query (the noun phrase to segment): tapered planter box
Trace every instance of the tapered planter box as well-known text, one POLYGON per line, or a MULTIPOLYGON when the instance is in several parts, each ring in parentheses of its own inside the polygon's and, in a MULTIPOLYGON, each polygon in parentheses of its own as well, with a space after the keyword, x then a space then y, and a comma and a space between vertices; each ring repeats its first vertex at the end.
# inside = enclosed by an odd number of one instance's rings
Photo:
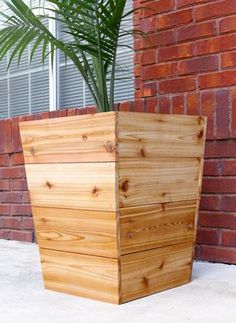
POLYGON ((115 303, 121 303, 190 282, 202 175, 206 122, 204 117, 166 115, 124 112, 110 112, 89 115, 25 122, 20 124, 27 176, 38 243, 40 251, 43 275, 46 288, 54 290, 115 303))

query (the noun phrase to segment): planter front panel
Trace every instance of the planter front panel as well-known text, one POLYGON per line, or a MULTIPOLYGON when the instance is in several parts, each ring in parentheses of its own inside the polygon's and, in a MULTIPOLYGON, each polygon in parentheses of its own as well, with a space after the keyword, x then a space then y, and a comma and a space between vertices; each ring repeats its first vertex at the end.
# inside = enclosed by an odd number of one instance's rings
POLYGON ((117 238, 117 229, 116 212, 109 212, 85 210, 78 209, 34 207, 32 209, 34 217, 34 222, 37 235, 37 241, 41 248, 57 250, 95 255, 114 258, 118 257, 117 238))
POLYGON ((82 116, 25 122, 20 125, 29 188, 37 237, 40 248, 45 284, 47 288, 116 303, 124 302, 188 282, 191 275, 192 258, 196 233, 196 224, 201 185, 204 147, 206 128, 206 120, 202 117, 120 112, 111 112, 82 116))
POLYGON ((113 303, 119 303, 119 282, 118 259, 109 258, 85 255, 76 253, 66 252, 44 249, 40 248, 42 268, 44 279, 45 287, 52 290, 63 292, 71 294, 100 300, 113 303))

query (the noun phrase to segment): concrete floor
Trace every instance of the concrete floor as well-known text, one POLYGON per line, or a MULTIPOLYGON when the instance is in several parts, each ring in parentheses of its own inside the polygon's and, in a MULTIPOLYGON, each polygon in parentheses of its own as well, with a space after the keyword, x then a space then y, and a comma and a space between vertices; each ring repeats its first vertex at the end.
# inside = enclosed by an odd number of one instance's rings
POLYGON ((40 270, 38 251, 37 245, 10 241, 0 240, 0 323, 107 323, 183 323, 187 322, 196 323, 236 323, 236 266, 196 262, 194 265, 193 280, 190 284, 118 306, 44 290, 40 270))

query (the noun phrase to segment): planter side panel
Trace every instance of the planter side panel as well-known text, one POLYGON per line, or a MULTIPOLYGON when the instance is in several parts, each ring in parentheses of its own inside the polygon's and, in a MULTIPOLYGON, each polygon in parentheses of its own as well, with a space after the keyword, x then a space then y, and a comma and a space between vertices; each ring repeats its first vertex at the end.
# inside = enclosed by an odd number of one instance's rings
POLYGON ((25 161, 27 164, 50 163, 94 162, 111 161, 116 160, 116 148, 115 127, 116 119, 114 111, 107 113, 93 114, 78 116, 22 122, 20 124, 20 129, 25 161))
POLYGON ((121 256, 121 270, 122 274, 121 283, 121 299, 122 303, 125 302, 161 291, 175 287, 189 282, 191 277, 192 242, 185 242, 185 243, 140 252, 121 256))
POLYGON ((52 290, 95 299, 112 303, 119 303, 118 263, 117 259, 92 256, 52 250, 41 249, 41 259, 44 279, 45 287, 52 290))

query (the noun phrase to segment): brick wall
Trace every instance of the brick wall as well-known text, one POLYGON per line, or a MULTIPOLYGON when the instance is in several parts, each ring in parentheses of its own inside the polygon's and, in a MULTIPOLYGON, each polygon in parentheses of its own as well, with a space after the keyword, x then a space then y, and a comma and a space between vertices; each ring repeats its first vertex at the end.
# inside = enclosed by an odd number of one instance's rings
POLYGON ((236 1, 228 0, 173 0, 153 1, 135 0, 135 7, 144 7, 135 15, 134 24, 149 34, 147 38, 135 40, 135 45, 137 52, 135 56, 135 68, 136 102, 135 106, 137 110, 152 109, 157 112, 164 113, 189 114, 201 114, 208 117, 208 126, 204 175, 197 242, 197 259, 232 263, 236 263, 236 1))
MULTIPOLYGON (((141 1, 134 0, 134 5, 145 7, 134 16, 134 25, 148 33, 148 37, 135 40, 136 53, 134 58, 135 64, 135 102, 123 102, 118 108, 124 110, 200 115, 208 116, 208 127, 202 198, 201 200, 198 235, 198 243, 196 255, 197 259, 230 263, 236 263, 236 2, 232 0, 215 1, 205 0, 171 0, 141 1)), ((33 228, 22 155, 18 132, 18 117, 10 120, 0 121, 0 238, 33 241, 33 228)), ((91 112, 91 108, 87 109, 71 109, 19 118, 25 120, 63 116, 91 112)))

